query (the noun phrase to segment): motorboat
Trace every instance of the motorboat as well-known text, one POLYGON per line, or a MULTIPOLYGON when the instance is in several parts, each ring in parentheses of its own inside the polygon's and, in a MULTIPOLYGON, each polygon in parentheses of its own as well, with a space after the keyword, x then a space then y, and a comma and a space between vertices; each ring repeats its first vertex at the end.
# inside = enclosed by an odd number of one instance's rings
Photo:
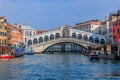
POLYGON ((91 54, 90 52, 89 58, 90 56, 90 60, 99 60, 100 59, 99 54, 96 54, 96 52, 92 52, 91 54))
POLYGON ((26 55, 34 55, 34 50, 31 48, 33 47, 27 46, 25 52, 26 55))
POLYGON ((14 58, 14 56, 12 55, 5 54, 7 55, 0 55, 0 58, 14 58))

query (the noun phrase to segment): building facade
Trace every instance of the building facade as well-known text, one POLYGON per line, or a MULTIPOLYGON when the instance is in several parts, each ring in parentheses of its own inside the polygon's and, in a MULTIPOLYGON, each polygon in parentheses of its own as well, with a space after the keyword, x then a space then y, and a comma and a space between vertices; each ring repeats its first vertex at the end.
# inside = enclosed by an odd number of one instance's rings
POLYGON ((7 22, 6 17, 2 16, 4 17, 0 17, 0 46, 4 46, 2 45, 6 46, 10 46, 8 45, 12 43, 10 43, 11 33, 11 26, 9 26, 7 22))
POLYGON ((105 22, 103 22, 103 24, 102 24, 102 30, 101 31, 102 31, 102 34, 106 36, 106 39, 107 39, 107 43, 115 43, 116 42, 116 39, 113 39, 116 38, 113 35, 117 36, 117 35, 115 35, 117 33, 113 32, 114 30, 116 30, 115 28, 117 28, 117 27, 114 27, 114 25, 113 24, 116 24, 116 21, 119 21, 120 20, 120 10, 117 11, 117 13, 110 13, 109 18, 105 20, 105 22), (115 22, 115 23, 114 23, 115 22))
POLYGON ((119 42, 120 42, 120 20, 113 22, 113 39, 116 43, 119 42))
POLYGON ((23 41, 26 45, 26 42, 28 37, 36 35, 36 29, 33 28, 29 26, 23 25, 21 25, 23 30, 23 36, 24 34, 23 41))
POLYGON ((101 31, 101 35, 104 35, 106 37, 107 41, 108 44, 109 39, 108 41, 109 37, 109 23, 108 18, 105 18, 105 20, 102 24, 101 31))
POLYGON ((75 29, 80 30, 88 32, 91 32, 97 34, 101 34, 101 29, 102 21, 96 20, 90 20, 92 21, 81 22, 83 23, 78 23, 72 28, 75 29))
POLYGON ((11 44, 15 46, 15 47, 19 47, 21 45, 19 44, 23 42, 23 33, 22 26, 12 26, 12 34, 11 32, 12 35, 11 40, 11 44))

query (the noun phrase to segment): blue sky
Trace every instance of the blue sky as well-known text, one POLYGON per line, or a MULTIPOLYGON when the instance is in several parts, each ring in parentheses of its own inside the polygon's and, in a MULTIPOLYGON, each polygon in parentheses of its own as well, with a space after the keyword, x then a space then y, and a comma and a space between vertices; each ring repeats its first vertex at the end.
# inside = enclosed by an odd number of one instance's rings
POLYGON ((14 23, 23 24, 29 25, 37 29, 45 30, 43 29, 49 30, 60 27, 61 26, 66 24, 72 26, 73 26, 77 23, 82 22, 89 20, 95 19, 99 19, 103 20, 105 16, 109 16, 110 12, 116 12, 119 8, 120 10, 120 0, 0 0, 0 16, 6 16, 7 18, 9 23, 14 24, 14 23))

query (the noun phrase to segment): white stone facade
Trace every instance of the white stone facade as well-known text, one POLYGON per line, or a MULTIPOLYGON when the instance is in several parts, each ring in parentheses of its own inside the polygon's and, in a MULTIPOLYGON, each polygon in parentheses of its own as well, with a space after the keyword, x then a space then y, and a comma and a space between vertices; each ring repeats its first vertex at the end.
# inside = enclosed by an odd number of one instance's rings
POLYGON ((84 39, 82 40, 87 39, 85 40, 90 41, 90 38, 92 38, 92 42, 93 42, 97 41, 94 39, 98 39, 98 43, 100 43, 100 40, 103 39, 106 41, 106 38, 104 36, 97 34, 96 34, 89 32, 79 30, 73 29, 71 27, 64 25, 66 26, 63 26, 59 29, 51 31, 46 32, 41 34, 39 34, 32 36, 28 37, 27 42, 31 41, 33 45, 34 42, 37 43, 41 42, 40 40, 42 37, 42 42, 47 41, 51 40, 52 39, 49 37, 54 36, 52 38, 55 39, 58 33, 58 37, 74 37, 80 39, 84 39), (63 30, 66 30, 67 32, 64 34, 63 35, 63 30), (67 30, 68 28, 68 31, 67 30))
POLYGON ((26 43, 28 37, 36 35, 36 30, 33 28, 29 26, 23 25, 22 26, 24 33, 24 43, 26 43))
POLYGON ((96 20, 93 20, 89 21, 81 23, 76 24, 74 28, 73 26, 73 29, 81 30, 82 31, 91 32, 97 34, 101 34, 101 21, 96 20))

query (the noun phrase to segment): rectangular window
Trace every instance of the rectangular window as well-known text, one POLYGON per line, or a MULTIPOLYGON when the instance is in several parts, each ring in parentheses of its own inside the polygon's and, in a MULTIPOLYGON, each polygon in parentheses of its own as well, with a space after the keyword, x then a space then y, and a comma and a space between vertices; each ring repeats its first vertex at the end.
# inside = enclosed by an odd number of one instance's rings
POLYGON ((116 30, 118 31, 118 34, 120 34, 120 29, 116 30))

